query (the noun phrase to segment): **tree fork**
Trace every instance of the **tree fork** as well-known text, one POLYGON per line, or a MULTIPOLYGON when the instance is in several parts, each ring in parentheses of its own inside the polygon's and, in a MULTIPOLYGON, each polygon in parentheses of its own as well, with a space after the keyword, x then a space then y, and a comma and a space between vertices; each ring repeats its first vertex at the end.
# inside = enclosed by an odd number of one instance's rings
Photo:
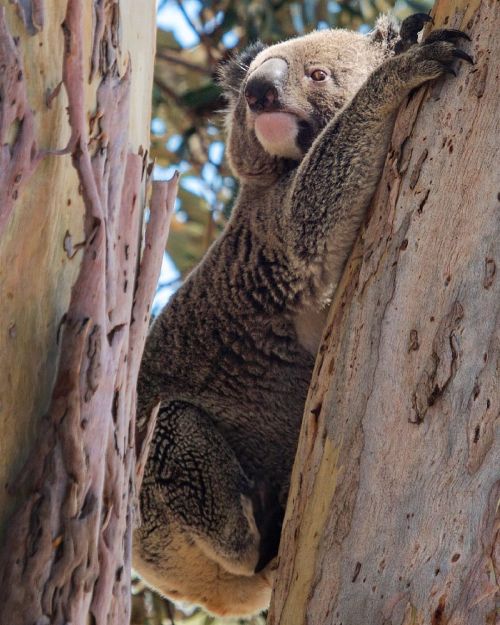
POLYGON ((333 304, 307 400, 282 536, 277 582, 268 618, 269 625, 492 625, 499 620, 497 609, 500 553, 498 502, 500 493, 499 442, 494 430, 499 414, 498 374, 500 367, 500 283, 497 270, 500 233, 498 214, 500 171, 496 165, 500 135, 498 120, 498 77, 500 70, 500 3, 491 0, 438 0, 433 11, 435 27, 461 28, 471 36, 470 50, 476 65, 458 67, 458 79, 444 78, 412 94, 398 115, 391 146, 364 236, 358 241, 333 304))

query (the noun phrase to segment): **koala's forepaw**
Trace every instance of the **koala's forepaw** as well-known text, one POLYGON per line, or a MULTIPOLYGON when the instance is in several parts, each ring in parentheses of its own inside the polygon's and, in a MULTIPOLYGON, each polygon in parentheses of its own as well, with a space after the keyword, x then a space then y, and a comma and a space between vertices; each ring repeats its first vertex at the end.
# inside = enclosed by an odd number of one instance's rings
POLYGON ((421 44, 412 48, 406 53, 413 66, 414 76, 415 83, 422 82, 436 78, 444 73, 449 73, 456 76, 456 73, 452 65, 457 59, 461 59, 471 64, 475 63, 471 56, 457 47, 459 41, 464 39, 469 40, 469 36, 461 31, 449 29, 444 29, 435 31, 421 44))
POLYGON ((445 73, 457 74, 452 66, 453 61, 458 58, 473 64, 473 60, 471 56, 456 47, 460 40, 470 41, 470 37, 465 33, 457 29, 439 29, 430 33, 421 44, 417 47, 418 34, 424 27, 426 23, 433 22, 432 18, 424 13, 416 13, 406 18, 401 24, 398 41, 394 50, 396 55, 408 51, 415 54, 418 69, 424 70, 420 72, 425 80, 433 78, 445 73))

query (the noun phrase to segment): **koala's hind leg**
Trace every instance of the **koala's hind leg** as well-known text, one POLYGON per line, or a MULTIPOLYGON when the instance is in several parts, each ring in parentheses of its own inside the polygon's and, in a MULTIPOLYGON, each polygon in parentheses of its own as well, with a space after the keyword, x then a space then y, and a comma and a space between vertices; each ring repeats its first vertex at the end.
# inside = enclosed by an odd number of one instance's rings
POLYGON ((256 525, 251 497, 252 491, 251 484, 245 475, 232 450, 206 413, 193 405, 183 402, 175 401, 161 407, 151 446, 140 496, 141 508, 144 529, 152 528, 153 533, 166 524, 174 526, 189 537, 209 559, 218 563, 227 571, 236 575, 253 575, 259 560, 260 535, 256 525))

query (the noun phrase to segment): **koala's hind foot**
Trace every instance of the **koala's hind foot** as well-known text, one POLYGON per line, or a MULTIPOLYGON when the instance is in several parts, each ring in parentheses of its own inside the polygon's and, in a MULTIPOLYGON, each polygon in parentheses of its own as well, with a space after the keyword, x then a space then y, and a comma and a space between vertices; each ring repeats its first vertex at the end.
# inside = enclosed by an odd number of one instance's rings
POLYGON ((227 617, 242 617, 257 614, 269 606, 274 576, 273 562, 259 574, 239 576, 230 573, 209 557, 190 539, 186 533, 174 527, 163 527, 159 526, 155 534, 144 534, 139 541, 136 534, 133 546, 133 566, 157 592, 173 600, 180 600, 199 605, 212 614, 227 617))
POLYGON ((201 605, 210 612, 224 616, 254 614, 266 608, 271 594, 273 571, 272 563, 256 574, 256 568, 262 568, 262 543, 257 524, 262 521, 262 507, 266 502, 246 477, 231 448, 215 427, 209 415, 198 408, 185 402, 174 401, 160 409, 140 495, 141 515, 144 523, 134 532, 133 566, 150 585, 168 597, 201 605))
MULTIPOLYGON (((160 408, 156 427, 150 450, 140 497, 141 515, 145 521, 144 530, 148 532, 148 525, 161 524, 174 527, 185 533, 208 558, 218 563, 227 571, 236 575, 252 575, 259 561, 260 536, 255 519, 252 500, 252 485, 245 475, 232 450, 215 426, 208 414, 196 407, 185 402, 175 401, 160 408)), ((168 552, 161 557, 169 558, 168 552)))

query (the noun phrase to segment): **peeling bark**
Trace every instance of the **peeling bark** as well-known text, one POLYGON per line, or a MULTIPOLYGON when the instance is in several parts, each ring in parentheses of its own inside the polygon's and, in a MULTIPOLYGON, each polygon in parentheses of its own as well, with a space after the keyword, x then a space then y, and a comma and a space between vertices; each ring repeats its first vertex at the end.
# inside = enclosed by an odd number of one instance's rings
MULTIPOLYGON (((70 135, 66 148, 34 152, 35 134, 23 77, 13 80, 22 70, 17 47, 5 26, 4 9, 0 7, 0 54, 10 70, 2 75, 4 93, 15 95, 16 107, 5 97, 0 103, 0 130, 3 138, 16 119, 21 126, 11 145, 4 147, 1 171, 26 184, 34 163, 44 158, 71 158, 85 209, 83 241, 73 245, 69 231, 64 237, 64 248, 69 257, 82 250, 79 272, 71 291, 69 306, 59 326, 60 343, 58 369, 49 407, 38 428, 38 435, 23 471, 13 486, 26 495, 9 521, 0 559, 0 622, 14 625, 127 623, 130 615, 130 554, 136 490, 135 419, 135 387, 154 293, 177 187, 177 176, 169 183, 154 183, 144 250, 141 256, 143 210, 150 169, 144 148, 134 152, 130 146, 131 66, 120 72, 117 3, 94 2, 97 19, 91 63, 85 58, 86 38, 84 13, 88 8, 79 0, 68 0, 64 22, 64 57, 62 61, 62 81, 67 98, 70 135), (94 114, 89 119, 86 106, 87 66, 99 80, 94 114)), ((9 187, 2 187, 14 202, 1 204, 4 226, 17 205, 9 187)), ((33 1, 31 16, 42 3, 33 1)))
POLYGON ((18 13, 24 24, 27 30, 31 35, 43 29, 45 13, 44 8, 44 0, 10 0, 10 3, 15 5, 18 13))
POLYGON ((500 284, 497 273, 500 232, 498 213, 500 171, 496 165, 500 140, 498 101, 500 3, 486 0, 466 4, 458 1, 439 0, 434 10, 435 24, 464 29, 472 36, 471 52, 477 62, 473 68, 460 67, 457 80, 441 80, 413 94, 399 113, 389 153, 364 237, 356 246, 331 311, 307 401, 281 543, 278 578, 268 619, 269 625, 492 625, 498 622, 498 588, 500 553, 498 503, 500 492, 498 421, 500 402, 498 387, 500 364, 500 284))

